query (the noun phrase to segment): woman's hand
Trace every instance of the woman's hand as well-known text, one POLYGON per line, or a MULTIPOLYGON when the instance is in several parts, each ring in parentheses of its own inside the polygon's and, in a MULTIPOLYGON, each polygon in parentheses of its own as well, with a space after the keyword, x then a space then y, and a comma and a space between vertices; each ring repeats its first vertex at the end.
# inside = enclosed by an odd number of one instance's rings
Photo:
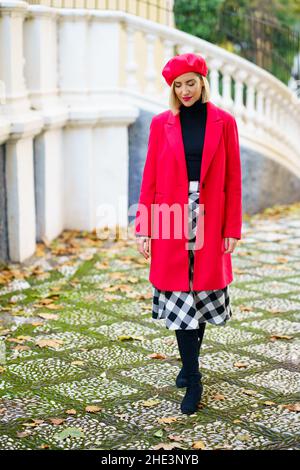
POLYGON ((224 253, 233 253, 234 250, 236 246, 239 239, 235 238, 224 238, 225 245, 225 249, 224 253))
POLYGON ((137 248, 139 252, 143 255, 145 259, 148 259, 151 253, 150 252, 150 238, 148 237, 138 236, 140 237, 136 237, 137 248))

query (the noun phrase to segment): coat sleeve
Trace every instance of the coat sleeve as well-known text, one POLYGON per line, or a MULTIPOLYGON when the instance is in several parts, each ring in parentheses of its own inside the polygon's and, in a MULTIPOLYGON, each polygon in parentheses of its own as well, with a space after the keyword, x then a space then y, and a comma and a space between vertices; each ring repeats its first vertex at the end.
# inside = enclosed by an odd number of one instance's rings
POLYGON ((242 221, 242 180, 241 165, 239 140, 237 124, 235 118, 232 116, 227 124, 226 139, 226 164, 225 187, 225 216, 223 230, 223 238, 229 237, 241 239, 242 221))
POLYGON ((151 121, 148 142, 148 148, 142 177, 139 200, 135 220, 135 235, 138 236, 142 235, 143 236, 151 237, 152 221, 152 204, 154 203, 156 186, 156 167, 158 143, 157 125, 156 116, 154 116, 151 121))

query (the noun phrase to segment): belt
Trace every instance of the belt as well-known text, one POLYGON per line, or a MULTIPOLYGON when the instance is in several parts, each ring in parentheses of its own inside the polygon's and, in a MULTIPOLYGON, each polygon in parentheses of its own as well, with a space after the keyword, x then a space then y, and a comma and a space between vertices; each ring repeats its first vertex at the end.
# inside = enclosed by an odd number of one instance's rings
POLYGON ((194 181, 189 181, 189 189, 188 187, 189 192, 199 192, 200 186, 200 182, 197 180, 192 180, 194 181))

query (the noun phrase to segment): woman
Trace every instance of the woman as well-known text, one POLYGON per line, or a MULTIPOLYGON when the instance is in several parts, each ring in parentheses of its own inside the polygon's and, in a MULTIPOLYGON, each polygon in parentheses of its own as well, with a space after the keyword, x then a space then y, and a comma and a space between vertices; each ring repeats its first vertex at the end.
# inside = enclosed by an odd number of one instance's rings
POLYGON ((237 125, 234 116, 210 102, 209 84, 206 78, 208 70, 205 60, 199 54, 187 53, 172 57, 163 68, 162 74, 170 87, 170 109, 153 117, 151 122, 147 156, 144 169, 135 224, 135 230, 138 250, 145 258, 149 259, 151 243, 151 262, 149 279, 153 286, 153 301, 152 318, 165 319, 167 328, 175 330, 178 347, 183 366, 176 380, 176 386, 188 388, 181 404, 181 413, 190 414, 196 411, 203 392, 202 375, 199 369, 199 354, 206 324, 225 325, 232 315, 229 299, 228 284, 233 280, 231 254, 241 236, 242 218, 241 166, 237 125))

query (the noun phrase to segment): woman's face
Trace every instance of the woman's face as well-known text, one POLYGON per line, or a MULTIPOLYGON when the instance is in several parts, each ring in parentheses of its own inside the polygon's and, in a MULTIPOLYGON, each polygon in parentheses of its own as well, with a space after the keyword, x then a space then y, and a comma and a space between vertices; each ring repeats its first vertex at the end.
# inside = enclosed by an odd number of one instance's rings
POLYGON ((176 78, 174 85, 174 91, 176 95, 180 101, 183 105, 188 107, 195 103, 201 96, 202 86, 199 76, 192 72, 191 72, 180 75, 176 78))

